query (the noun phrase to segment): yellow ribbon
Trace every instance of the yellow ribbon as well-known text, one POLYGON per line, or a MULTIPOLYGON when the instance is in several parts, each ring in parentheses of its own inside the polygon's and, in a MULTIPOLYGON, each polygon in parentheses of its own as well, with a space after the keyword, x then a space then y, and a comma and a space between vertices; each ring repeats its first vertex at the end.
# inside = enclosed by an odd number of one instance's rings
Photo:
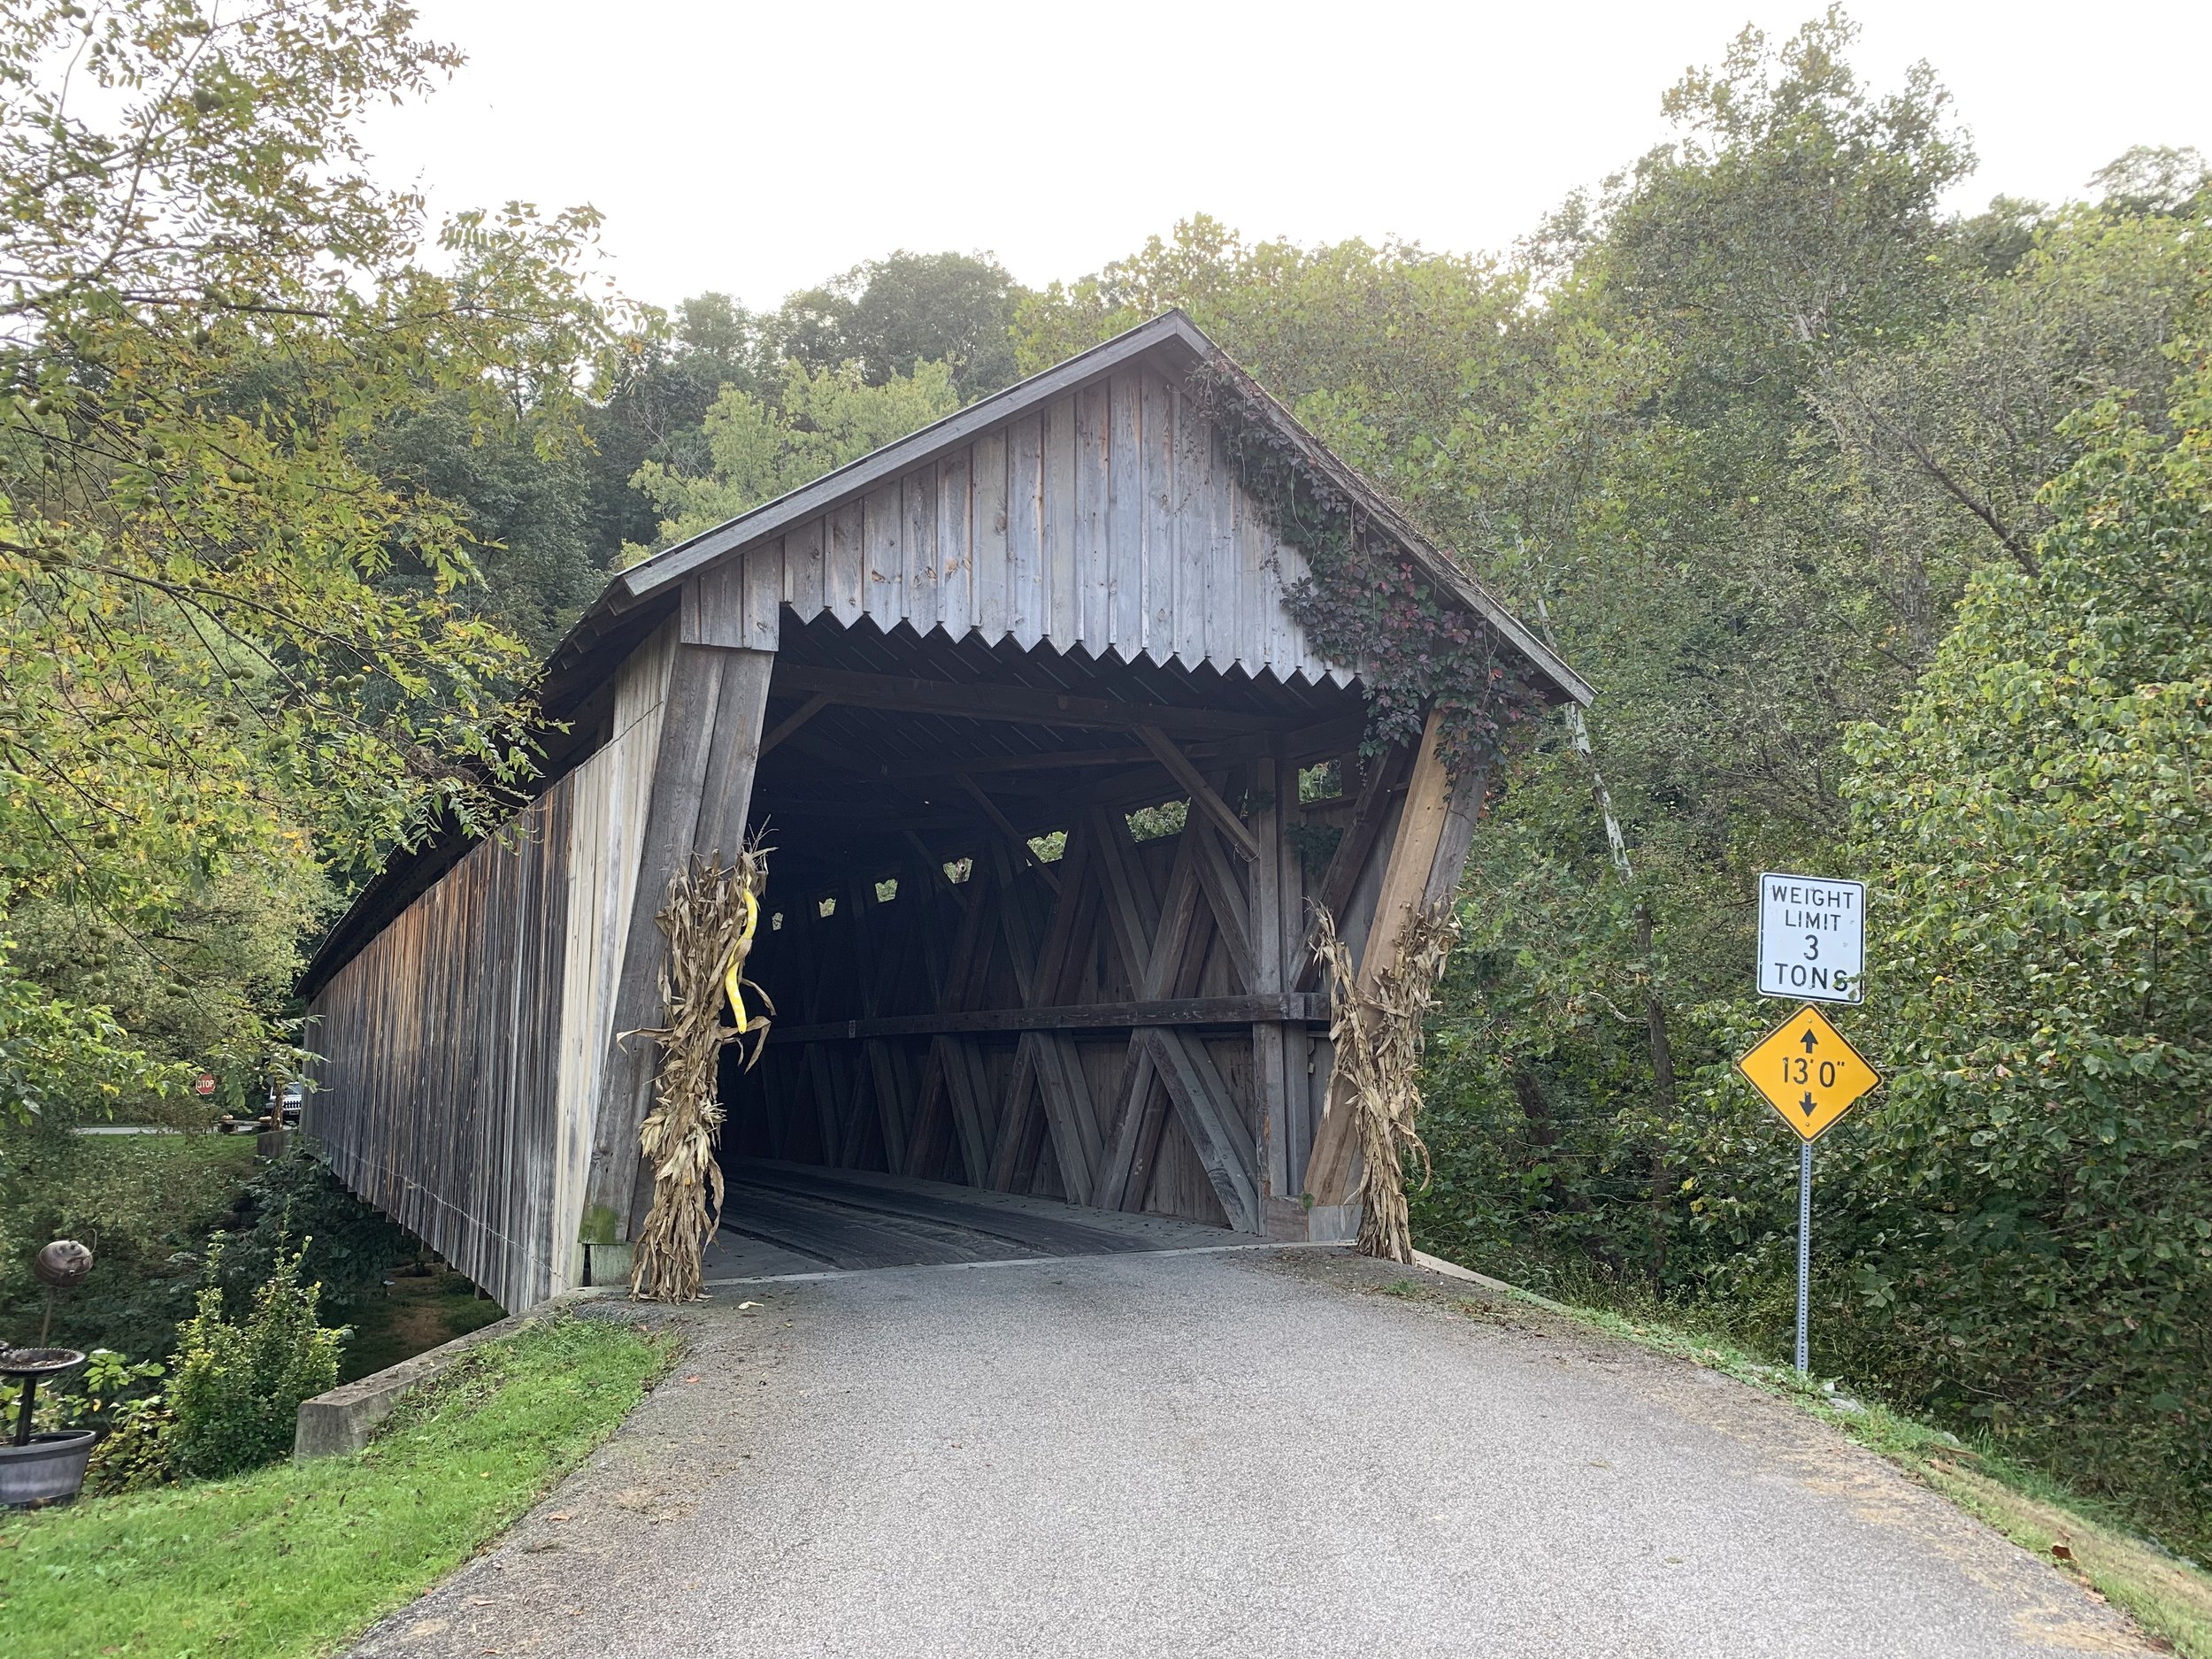
POLYGON ((726 972, 725 986, 737 1028, 741 1033, 747 1028, 747 1020, 741 993, 740 966, 745 958, 757 926, 758 906, 754 895, 749 888, 742 893, 746 914, 742 929, 726 972))

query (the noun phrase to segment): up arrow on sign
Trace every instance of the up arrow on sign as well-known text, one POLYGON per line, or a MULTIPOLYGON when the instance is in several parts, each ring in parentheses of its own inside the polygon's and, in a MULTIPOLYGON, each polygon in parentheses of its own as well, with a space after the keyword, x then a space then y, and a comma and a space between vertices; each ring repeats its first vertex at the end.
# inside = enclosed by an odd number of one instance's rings
POLYGON ((1766 872, 1760 875, 1760 915, 1756 984, 1759 995, 1855 1004, 1862 1001, 1861 979, 1863 970, 1864 886, 1860 882, 1779 872, 1766 872))

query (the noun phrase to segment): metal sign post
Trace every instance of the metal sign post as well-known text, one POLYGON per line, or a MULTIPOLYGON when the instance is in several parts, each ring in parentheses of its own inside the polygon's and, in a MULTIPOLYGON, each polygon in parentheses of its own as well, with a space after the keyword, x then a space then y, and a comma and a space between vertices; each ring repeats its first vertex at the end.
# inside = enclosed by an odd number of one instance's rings
POLYGON ((1801 1373, 1808 1371, 1812 1156, 1812 1143, 1847 1113, 1858 1100, 1881 1084, 1881 1076, 1815 1006, 1806 1004, 1738 1060, 1738 1070, 1801 1140, 1795 1368, 1801 1373))
POLYGON ((1796 1372, 1804 1376, 1809 1369, 1809 1238, 1811 1210, 1812 1141, 1807 1140, 1801 1144, 1799 1219, 1797 1248, 1797 1291, 1794 1360, 1796 1372))
POLYGON ((1770 872, 1759 876, 1759 925, 1755 979, 1759 995, 1806 1000, 1798 1013, 1739 1059, 1739 1070, 1801 1139, 1794 1369, 1808 1372, 1812 1158, 1812 1143, 1882 1079, 1812 1005, 1813 1001, 1857 1004, 1863 997, 1865 888, 1859 881, 1770 872))

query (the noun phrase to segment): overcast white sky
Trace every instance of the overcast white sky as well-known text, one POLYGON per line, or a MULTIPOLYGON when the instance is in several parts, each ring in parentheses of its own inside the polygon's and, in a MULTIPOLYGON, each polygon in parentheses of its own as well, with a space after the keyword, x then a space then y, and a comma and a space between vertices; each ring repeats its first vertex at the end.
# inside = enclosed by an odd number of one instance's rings
MULTIPOLYGON (((718 288, 757 307, 891 249, 992 250, 1025 283, 1082 275, 1196 210, 1212 212, 1252 236, 1405 238, 1461 251, 1506 248, 1566 192, 1621 166, 1663 134, 1658 99, 1687 65, 1714 62, 1747 20, 1784 35, 1816 9, 1816 0, 1575 0, 1574 4, 1124 0, 1110 7, 974 0, 826 5, 733 0, 415 0, 428 34, 462 46, 471 63, 427 103, 377 117, 372 139, 387 177, 426 186, 435 211, 522 198, 549 208, 588 201, 603 211, 621 287, 657 303, 718 288)), ((2002 193, 2050 199, 2081 191, 2086 175, 2131 143, 2212 146, 2212 3, 2158 0, 2100 7, 2034 0, 1857 0, 1861 68, 1884 88, 1914 58, 1929 58, 1953 93, 1983 161, 1962 205, 2002 193)))

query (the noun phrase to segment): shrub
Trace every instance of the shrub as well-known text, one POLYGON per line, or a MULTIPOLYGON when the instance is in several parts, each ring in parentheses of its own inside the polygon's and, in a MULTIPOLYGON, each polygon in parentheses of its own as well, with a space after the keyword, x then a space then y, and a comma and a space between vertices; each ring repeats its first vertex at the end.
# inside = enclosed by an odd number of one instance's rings
POLYGON ((1886 1110, 1848 1145, 1859 1226, 1855 1311, 1867 1350, 1895 1377, 1953 1415, 1977 1418, 2051 1464, 2093 1468, 2093 1490, 2118 1488, 2165 1509, 2159 1525, 2186 1548, 2212 1553, 2212 1461, 2202 1431, 2212 1397, 2212 1189, 2206 1096, 2212 1072, 2212 364, 2184 377, 2170 435, 2109 405, 2078 423, 2091 441, 2080 461, 2044 494, 2054 515, 2034 575, 1993 568, 1977 577, 1920 690, 1889 728, 1861 727, 1850 739, 1869 865, 1888 900, 1881 940, 1894 1081, 1886 1110))
POLYGON ((334 1386, 344 1331, 324 1329, 318 1321, 320 1285, 301 1283, 301 1263, 309 1245, 304 1240, 298 1249, 277 1256, 273 1274, 254 1292, 250 1308, 242 1322, 226 1317, 219 1245, 210 1251, 208 1282, 199 1294, 196 1314, 180 1328, 170 1400, 174 1466, 180 1475, 205 1478, 232 1474, 282 1457, 292 1445, 299 1402, 334 1386))
POLYGON ((264 1165, 243 1187, 224 1252, 220 1283, 228 1293, 243 1296, 274 1275, 295 1239, 303 1256, 299 1276, 319 1286, 324 1302, 339 1317, 380 1294, 389 1269, 421 1248, 410 1234, 349 1192, 326 1165, 303 1148, 298 1147, 264 1165))

